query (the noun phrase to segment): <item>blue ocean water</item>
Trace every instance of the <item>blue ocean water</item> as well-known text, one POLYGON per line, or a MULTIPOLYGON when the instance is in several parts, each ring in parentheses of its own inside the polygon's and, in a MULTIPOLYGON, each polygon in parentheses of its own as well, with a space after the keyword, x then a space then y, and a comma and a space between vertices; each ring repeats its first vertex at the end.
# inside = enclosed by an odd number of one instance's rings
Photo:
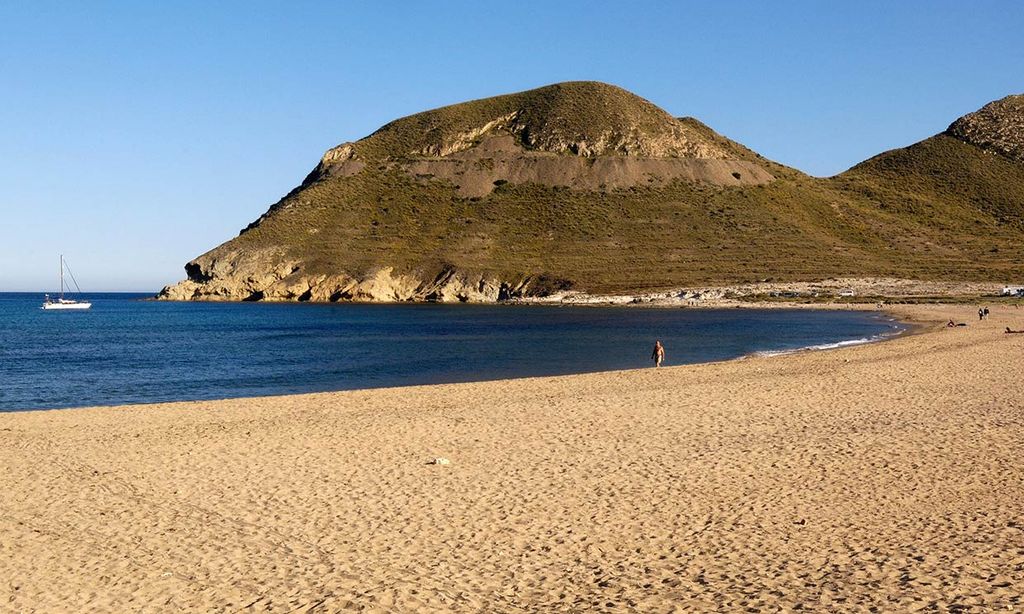
POLYGON ((0 293, 0 411, 235 397, 576 373, 649 366, 654 339, 661 339, 667 350, 667 366, 726 359, 750 354, 864 340, 899 331, 899 325, 880 314, 838 311, 644 309, 617 307, 208 303, 149 302, 143 294, 85 294, 78 297, 94 301, 91 311, 41 311, 42 294, 0 293))

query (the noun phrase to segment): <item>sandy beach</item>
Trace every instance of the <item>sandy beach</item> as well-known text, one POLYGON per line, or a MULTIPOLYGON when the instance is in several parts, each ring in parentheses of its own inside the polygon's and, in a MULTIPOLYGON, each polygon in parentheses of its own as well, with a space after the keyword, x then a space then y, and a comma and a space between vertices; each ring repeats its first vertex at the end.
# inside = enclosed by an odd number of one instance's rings
POLYGON ((1003 327, 1024 328, 1024 309, 999 307, 982 323, 971 306, 895 307, 898 315, 926 322, 923 333, 871 345, 692 366, 507 381, 190 403, 0 414, 0 610, 13 612, 132 611, 364 611, 395 612, 639 611, 1022 611, 1024 601, 1024 335, 1003 335, 1003 327), (968 327, 940 327, 951 316, 968 327), (437 456, 451 460, 447 465, 427 464, 437 456))

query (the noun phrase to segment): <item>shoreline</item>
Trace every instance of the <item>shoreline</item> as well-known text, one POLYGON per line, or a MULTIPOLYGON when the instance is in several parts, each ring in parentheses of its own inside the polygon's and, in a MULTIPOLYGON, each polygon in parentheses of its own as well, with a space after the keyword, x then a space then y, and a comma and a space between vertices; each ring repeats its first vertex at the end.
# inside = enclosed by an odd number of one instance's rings
MULTIPOLYGON (((541 378, 560 377, 569 377, 607 373, 620 373, 644 370, 651 367, 634 367, 632 368, 589 371, 543 375, 528 375, 490 379, 469 379, 461 381, 405 384, 306 391, 273 394, 166 400, 145 402, 6 409, 0 413, 44 412, 96 408, 116 408, 143 407, 181 403, 189 404, 196 403, 236 402, 251 399, 283 398, 295 396, 398 389, 495 382, 518 382, 541 378)), ((783 356, 796 353, 826 351, 847 347, 891 341, 912 333, 917 329, 918 325, 889 310, 877 308, 874 304, 854 304, 853 308, 820 306, 811 308, 821 311, 850 311, 874 312, 885 315, 904 328, 896 333, 885 331, 864 340, 842 341, 831 343, 824 343, 782 350, 757 350, 733 357, 678 364, 669 364, 664 367, 682 367, 747 360, 751 358, 783 356)), ((525 307, 537 306, 580 307, 636 307, 660 309, 675 308, 667 305, 612 305, 588 304, 572 305, 520 304, 525 307)), ((749 307, 764 310, 800 310, 804 308, 787 305, 768 305, 749 307)), ((731 307, 717 306, 699 306, 686 309, 705 311, 728 311, 731 307)), ((471 303, 470 307, 491 305, 471 303)))
POLYGON ((1020 327, 1024 312, 997 307, 988 321, 942 330, 939 323, 971 314, 966 307, 897 308, 901 317, 923 321, 924 334, 902 335, 888 342, 773 357, 577 375, 240 399, 0 414, 0 486, 7 495, 0 507, 0 567, 9 609, 20 611, 126 611, 148 605, 177 610, 373 609, 390 611, 663 610, 915 610, 919 608, 1001 610, 1022 606, 1024 501, 1024 405, 1018 396, 1024 363, 1007 358, 1024 350, 1024 340, 1001 330, 1020 327))
POLYGON ((810 281, 781 281, 768 278, 759 281, 719 282, 652 289, 639 289, 617 294, 568 289, 534 295, 528 292, 523 280, 513 283, 481 277, 478 283, 467 284, 465 278, 443 292, 432 285, 428 293, 422 280, 412 284, 405 277, 391 278, 392 269, 383 269, 360 281, 350 277, 345 284, 352 284, 344 300, 329 300, 332 295, 319 292, 296 293, 291 285, 268 292, 225 280, 213 293, 205 287, 206 281, 185 280, 160 291, 152 300, 180 302, 192 302, 345 303, 483 304, 656 305, 688 307, 703 306, 732 306, 752 301, 784 302, 789 299, 842 301, 846 298, 868 298, 872 302, 891 300, 937 299, 951 302, 968 299, 991 298, 999 295, 1003 287, 998 282, 921 280, 886 277, 835 277, 810 281), (520 288, 503 298, 499 288, 520 288), (363 286, 362 291, 352 293, 352 288, 363 286))

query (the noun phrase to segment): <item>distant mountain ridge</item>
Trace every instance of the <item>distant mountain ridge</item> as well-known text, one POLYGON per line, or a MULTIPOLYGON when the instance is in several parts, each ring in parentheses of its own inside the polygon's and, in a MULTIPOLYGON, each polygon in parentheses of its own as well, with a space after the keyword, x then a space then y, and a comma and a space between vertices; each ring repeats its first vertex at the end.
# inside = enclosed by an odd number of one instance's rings
POLYGON ((691 118, 676 118, 646 100, 617 87, 595 82, 571 82, 434 109, 390 122, 366 138, 329 149, 304 181, 235 238, 186 264, 188 279, 161 291, 161 298, 193 300, 247 300, 490 301, 562 291, 633 292, 696 284, 728 283, 766 278, 798 281, 845 275, 984 280, 1024 273, 1020 236, 1024 188, 1022 96, 1010 96, 954 121, 947 131, 913 146, 881 154, 832 179, 816 179, 767 159, 691 118))

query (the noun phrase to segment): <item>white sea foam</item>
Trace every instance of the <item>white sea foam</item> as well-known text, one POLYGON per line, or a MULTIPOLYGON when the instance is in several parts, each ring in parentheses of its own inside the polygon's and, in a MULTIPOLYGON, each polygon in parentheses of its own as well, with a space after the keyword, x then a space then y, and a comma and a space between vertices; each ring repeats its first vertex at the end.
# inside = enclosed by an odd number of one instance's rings
POLYGON ((901 334, 904 330, 900 329, 893 332, 879 334, 872 337, 847 340, 831 343, 813 345, 797 348, 778 350, 771 350, 755 352, 750 355, 754 356, 763 356, 767 357, 785 355, 805 351, 827 350, 876 342, 888 339, 894 336, 901 334))

